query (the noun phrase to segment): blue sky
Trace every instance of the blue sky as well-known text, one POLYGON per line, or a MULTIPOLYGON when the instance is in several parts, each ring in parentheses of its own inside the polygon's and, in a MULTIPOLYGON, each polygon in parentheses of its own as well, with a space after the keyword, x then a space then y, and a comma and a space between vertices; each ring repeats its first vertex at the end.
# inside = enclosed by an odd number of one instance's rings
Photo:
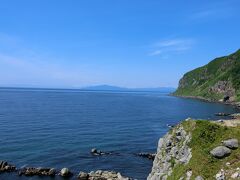
POLYGON ((240 13, 240 0, 204 0, 200 1, 186 0, 118 0, 88 0, 84 1, 78 0, 20 0, 0 0, 0 86, 48 87, 75 88, 92 85, 107 84, 128 87, 152 87, 169 86, 176 87, 180 78, 185 72, 205 64, 216 57, 229 54, 240 48, 240 13))

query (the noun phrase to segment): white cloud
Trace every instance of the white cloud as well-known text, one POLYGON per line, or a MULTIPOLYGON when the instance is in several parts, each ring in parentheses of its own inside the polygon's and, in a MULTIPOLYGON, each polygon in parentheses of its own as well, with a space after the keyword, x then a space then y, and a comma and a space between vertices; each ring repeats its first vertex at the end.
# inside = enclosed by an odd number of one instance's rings
POLYGON ((161 50, 157 50, 152 52, 148 55, 153 56, 162 54, 162 51, 161 50))
POLYGON ((172 53, 181 52, 183 52, 187 50, 191 49, 194 43, 194 40, 192 39, 170 39, 166 40, 160 41, 154 44, 153 43, 152 49, 153 49, 149 54, 149 56, 164 55, 172 53))

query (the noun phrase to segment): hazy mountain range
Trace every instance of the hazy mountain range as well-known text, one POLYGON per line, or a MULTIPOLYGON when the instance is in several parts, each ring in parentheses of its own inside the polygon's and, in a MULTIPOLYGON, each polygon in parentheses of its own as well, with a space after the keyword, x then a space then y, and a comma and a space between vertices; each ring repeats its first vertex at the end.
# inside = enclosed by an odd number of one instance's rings
POLYGON ((127 88, 115 86, 107 85, 99 85, 95 86, 91 86, 82 88, 80 89, 85 90, 102 91, 143 91, 160 92, 166 92, 170 93, 175 91, 177 89, 170 87, 165 87, 149 88, 127 88))

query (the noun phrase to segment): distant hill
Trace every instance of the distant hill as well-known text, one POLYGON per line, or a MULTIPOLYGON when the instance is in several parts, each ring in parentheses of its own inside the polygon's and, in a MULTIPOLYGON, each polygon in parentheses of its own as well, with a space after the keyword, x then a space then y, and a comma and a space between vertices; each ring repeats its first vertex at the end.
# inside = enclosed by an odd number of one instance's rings
POLYGON ((118 86, 103 85, 98 85, 96 86, 91 86, 82 88, 80 88, 84 90, 88 90, 103 91, 122 91, 127 90, 127 88, 117 87, 118 86))
POLYGON ((82 88, 84 90, 103 91, 145 91, 158 92, 171 93, 175 91, 176 90, 175 88, 167 87, 151 88, 126 88, 114 86, 106 85, 99 85, 97 86, 93 86, 82 88))
POLYGON ((177 90, 172 94, 180 96, 190 96, 195 97, 202 98, 213 101, 226 101, 231 102, 240 101, 240 49, 234 53, 223 57, 217 58, 210 62, 206 66, 200 67, 185 74, 179 82, 179 86, 177 90))

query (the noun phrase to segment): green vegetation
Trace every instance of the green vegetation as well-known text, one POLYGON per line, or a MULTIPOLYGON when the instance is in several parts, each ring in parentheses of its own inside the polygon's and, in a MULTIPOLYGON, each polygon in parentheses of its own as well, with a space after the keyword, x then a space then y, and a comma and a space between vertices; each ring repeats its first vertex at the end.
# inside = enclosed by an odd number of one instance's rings
POLYGON ((179 86, 177 90, 173 95, 184 96, 192 96, 206 99, 216 101, 223 99, 226 95, 231 97, 235 101, 240 101, 240 49, 238 51, 228 56, 217 58, 206 65, 202 67, 196 69, 185 74, 179 83, 179 86))
POLYGON ((232 151, 231 155, 225 158, 221 159, 216 159, 210 155, 210 151, 217 146, 221 145, 221 141, 226 140, 232 138, 236 138, 240 141, 240 127, 230 127, 222 126, 212 122, 208 121, 195 121, 192 120, 188 121, 184 121, 182 124, 185 130, 192 134, 192 139, 188 145, 192 150, 192 157, 189 162, 189 163, 185 165, 181 164, 176 165, 173 169, 173 174, 167 178, 171 180, 178 179, 185 175, 188 170, 192 170, 192 177, 193 179, 199 175, 200 175, 206 179, 214 179, 213 176, 219 172, 222 168, 226 170, 230 168, 235 168, 240 166, 240 148, 232 151), (234 162, 230 166, 226 166, 226 162, 234 162))

